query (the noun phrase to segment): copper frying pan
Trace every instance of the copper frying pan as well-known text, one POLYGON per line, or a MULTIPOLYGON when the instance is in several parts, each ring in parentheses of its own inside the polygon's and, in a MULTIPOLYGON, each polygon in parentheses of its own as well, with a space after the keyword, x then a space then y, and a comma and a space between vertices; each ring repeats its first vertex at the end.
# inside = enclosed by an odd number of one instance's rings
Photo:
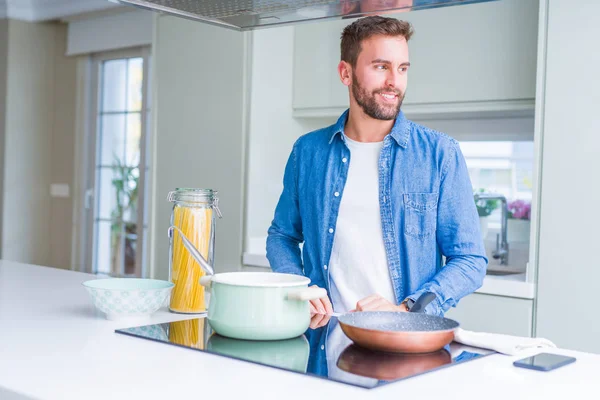
POLYGON ((450 319, 422 313, 425 307, 436 297, 431 293, 425 293, 415 303, 409 312, 384 312, 380 311, 352 312, 341 315, 338 319, 343 332, 350 339, 358 346, 372 350, 399 353, 426 353, 438 351, 454 339, 454 330, 459 327, 458 322, 450 319))
POLYGON ((358 375, 388 381, 400 379, 418 374, 443 366, 452 362, 451 354, 445 349, 423 354, 376 352, 361 348, 354 344, 347 347, 340 356, 337 363, 337 367, 344 371, 358 375))

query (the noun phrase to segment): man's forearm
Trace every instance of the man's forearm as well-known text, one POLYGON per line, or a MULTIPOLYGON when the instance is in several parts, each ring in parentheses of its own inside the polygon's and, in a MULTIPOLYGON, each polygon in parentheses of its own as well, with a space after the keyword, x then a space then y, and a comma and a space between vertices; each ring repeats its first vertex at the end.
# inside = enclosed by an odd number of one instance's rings
POLYGON ((266 248, 266 255, 271 267, 274 272, 286 273, 290 273, 299 275, 303 275, 303 269, 300 249, 298 240, 275 231, 274 229, 270 229, 267 239, 266 248))

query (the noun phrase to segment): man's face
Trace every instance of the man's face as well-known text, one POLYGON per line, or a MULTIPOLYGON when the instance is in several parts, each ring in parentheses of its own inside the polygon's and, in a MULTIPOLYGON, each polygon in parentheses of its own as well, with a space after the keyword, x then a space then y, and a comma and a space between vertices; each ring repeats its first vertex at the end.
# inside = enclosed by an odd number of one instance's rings
POLYGON ((351 93, 358 105, 362 108, 364 112, 372 118, 380 120, 394 120, 399 113, 405 93, 407 82, 407 74, 409 66, 408 47, 406 40, 402 37, 391 37, 378 35, 362 41, 362 49, 358 57, 355 68, 352 69, 351 93))

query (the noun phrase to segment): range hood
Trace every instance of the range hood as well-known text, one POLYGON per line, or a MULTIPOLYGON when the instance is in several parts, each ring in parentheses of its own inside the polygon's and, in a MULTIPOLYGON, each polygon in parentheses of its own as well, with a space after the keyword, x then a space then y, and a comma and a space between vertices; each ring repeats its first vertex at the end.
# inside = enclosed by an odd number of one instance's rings
POLYGON ((329 19, 354 18, 368 15, 394 13, 424 9, 493 1, 498 0, 116 0, 117 2, 199 21, 241 31, 329 19))

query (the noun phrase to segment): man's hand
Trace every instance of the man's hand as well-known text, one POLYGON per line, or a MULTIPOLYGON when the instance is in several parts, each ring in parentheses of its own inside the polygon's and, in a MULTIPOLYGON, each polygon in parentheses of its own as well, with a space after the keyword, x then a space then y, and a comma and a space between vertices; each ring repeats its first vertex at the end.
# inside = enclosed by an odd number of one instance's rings
POLYGON ((311 314, 310 328, 312 329, 316 329, 321 327, 327 324, 331 318, 331 314, 311 314))
POLYGON ((396 305, 390 302, 384 298, 377 294, 375 294, 365 298, 361 300, 357 303, 355 311, 394 311, 407 312, 408 310, 404 304, 396 305))
MULTIPOLYGON (((310 308, 311 314, 333 314, 333 308, 331 303, 328 297, 318 299, 310 300, 310 308)), ((314 285, 310 287, 319 287, 314 285)))

